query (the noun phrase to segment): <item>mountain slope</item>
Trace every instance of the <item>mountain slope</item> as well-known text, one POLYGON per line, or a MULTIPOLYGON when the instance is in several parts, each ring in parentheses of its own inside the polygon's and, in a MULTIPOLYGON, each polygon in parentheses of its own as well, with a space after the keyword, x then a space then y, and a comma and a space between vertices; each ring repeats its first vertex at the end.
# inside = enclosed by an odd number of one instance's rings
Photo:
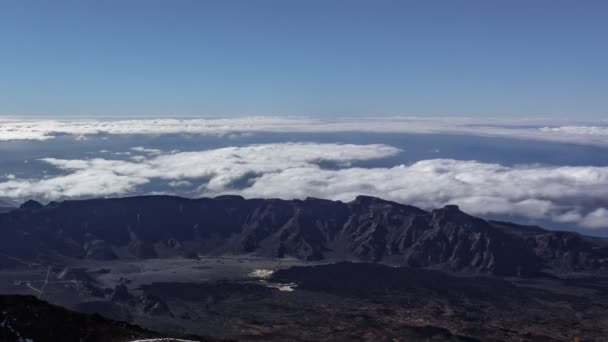
MULTIPOLYGON (((89 342, 130 341, 137 339, 156 339, 153 341, 186 341, 166 338, 162 335, 127 323, 110 320, 97 315, 90 315, 78 313, 45 302, 30 296, 8 295, 0 295, 0 341, 11 342, 43 342, 47 341, 76 342, 85 341, 89 342)), ((211 340, 194 336, 187 337, 190 342, 198 341, 203 342, 211 340)))
POLYGON ((453 271, 507 275, 533 275, 546 270, 565 272, 588 271, 604 271, 608 262, 608 249, 594 243, 592 239, 574 233, 549 231, 500 222, 490 222, 465 214, 455 206, 449 206, 429 212, 413 207, 362 195, 350 203, 315 199, 298 200, 260 199, 246 199, 236 196, 223 196, 215 198, 189 199, 167 196, 144 196, 127 198, 53 202, 45 206, 33 201, 27 202, 19 209, 0 215, 0 252, 19 258, 32 259, 54 254, 76 258, 106 259, 123 258, 151 258, 173 256, 195 257, 199 254, 219 255, 229 253, 239 254, 250 253, 266 257, 292 256, 305 260, 353 260, 442 269, 453 271))

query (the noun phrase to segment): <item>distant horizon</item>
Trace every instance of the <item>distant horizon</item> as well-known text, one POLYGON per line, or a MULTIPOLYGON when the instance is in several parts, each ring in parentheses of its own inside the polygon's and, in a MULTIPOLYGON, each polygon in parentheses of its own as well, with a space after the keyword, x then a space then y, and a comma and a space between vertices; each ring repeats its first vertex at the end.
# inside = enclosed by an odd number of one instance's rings
POLYGON ((345 115, 339 115, 331 116, 320 114, 292 114, 270 113, 263 114, 249 113, 216 114, 212 113, 196 114, 92 114, 74 114, 30 113, 20 114, 0 113, 0 119, 54 119, 58 120, 79 119, 191 119, 220 119, 224 118, 228 119, 249 118, 305 118, 329 120, 342 120, 371 119, 375 120, 390 119, 418 119, 423 120, 446 119, 464 119, 485 121, 500 120, 507 122, 528 121, 537 121, 542 122, 543 120, 577 122, 582 122, 597 123, 608 122, 608 114, 604 117, 588 116, 577 114, 572 116, 550 115, 507 115, 491 114, 485 115, 431 114, 427 115, 423 114, 383 114, 379 113, 373 114, 345 115))

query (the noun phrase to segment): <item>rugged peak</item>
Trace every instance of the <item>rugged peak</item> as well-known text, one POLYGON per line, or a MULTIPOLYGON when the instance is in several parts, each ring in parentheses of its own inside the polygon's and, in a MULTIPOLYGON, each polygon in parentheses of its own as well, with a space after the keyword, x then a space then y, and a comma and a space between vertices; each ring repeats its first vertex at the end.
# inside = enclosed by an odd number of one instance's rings
POLYGON ((459 207, 458 205, 451 204, 444 206, 442 209, 449 212, 461 212, 459 207))
POLYGON ((25 202, 20 206, 20 209, 30 210, 34 210, 42 208, 43 206, 41 203, 34 200, 29 200, 25 202))
POLYGON ((437 224, 441 225, 446 224, 463 226, 478 229, 482 227, 490 227, 489 223, 484 220, 470 215, 460 210, 460 208, 456 205, 447 205, 442 208, 438 209, 434 209, 432 212, 432 220, 437 224))
POLYGON ((304 201, 309 202, 331 202, 330 200, 320 199, 322 198, 310 197, 306 197, 304 200, 304 201))
POLYGON ((217 196, 213 199, 218 200, 235 200, 233 201, 241 200, 245 200, 244 197, 243 197, 239 195, 219 195, 221 196, 217 196))
POLYGON ((375 201, 379 200, 379 198, 371 196, 362 195, 359 195, 355 198, 354 202, 368 202, 375 201))
POLYGON ((398 203, 372 196, 360 195, 359 195, 351 202, 352 204, 367 205, 375 203, 396 204, 398 203))
POLYGON ((474 218, 460 210, 459 206, 451 204, 439 209, 434 209, 432 212, 434 218, 439 219, 458 220, 474 218))

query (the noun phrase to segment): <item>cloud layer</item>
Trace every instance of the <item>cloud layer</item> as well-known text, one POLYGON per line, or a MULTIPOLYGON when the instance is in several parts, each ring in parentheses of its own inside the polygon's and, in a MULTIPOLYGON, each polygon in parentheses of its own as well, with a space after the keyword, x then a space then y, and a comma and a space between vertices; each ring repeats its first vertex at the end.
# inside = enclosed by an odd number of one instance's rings
POLYGON ((42 161, 62 170, 62 175, 39 179, 21 179, 13 177, 0 181, 0 192, 7 197, 20 200, 32 197, 50 199, 130 194, 150 182, 165 182, 167 189, 191 189, 196 195, 207 196, 229 193, 253 197, 303 198, 310 196, 348 201, 361 194, 376 196, 429 209, 452 203, 460 205, 465 211, 478 215, 512 215, 534 219, 550 220, 590 228, 608 228, 608 167, 506 166, 481 162, 446 159, 423 160, 410 165, 399 165, 388 168, 365 168, 352 166, 356 162, 390 157, 400 153, 399 149, 385 145, 360 145, 297 143, 285 143, 223 148, 198 152, 166 152, 136 148, 147 153, 128 160, 94 159, 79 159, 71 160, 47 158, 42 161))
MULTIPOLYGON (((338 167, 346 167, 354 161, 378 159, 396 155, 400 150, 390 146, 373 144, 369 145, 285 143, 222 148, 214 150, 195 152, 167 153, 153 157, 136 156, 128 160, 113 160, 100 158, 71 160, 47 158, 41 160, 67 172, 63 175, 44 179, 8 179, 4 182, 0 182, 0 193, 9 198, 41 197, 47 199, 88 196, 102 196, 127 193, 135 190, 137 186, 145 184, 154 179, 173 181, 176 186, 184 186, 179 181, 195 180, 208 192, 218 193, 229 190, 238 182, 265 174, 279 172, 287 168, 300 168, 325 163, 331 163, 338 167)), ((151 156, 161 152, 152 149, 151 156)), ((151 151, 137 147, 137 151, 151 151)))
POLYGON ((34 120, 6 119, 0 120, 0 141, 31 140, 49 140, 61 135, 72 135, 79 138, 97 134, 123 135, 128 134, 148 134, 155 135, 184 133, 189 134, 200 134, 229 135, 257 132, 347 132, 404 133, 439 133, 462 134, 576 143, 608 146, 608 130, 607 126, 561 125, 564 121, 530 119, 508 120, 460 118, 426 118, 404 117, 341 119, 330 120, 299 117, 242 117, 238 118, 186 119, 84 120, 34 120))

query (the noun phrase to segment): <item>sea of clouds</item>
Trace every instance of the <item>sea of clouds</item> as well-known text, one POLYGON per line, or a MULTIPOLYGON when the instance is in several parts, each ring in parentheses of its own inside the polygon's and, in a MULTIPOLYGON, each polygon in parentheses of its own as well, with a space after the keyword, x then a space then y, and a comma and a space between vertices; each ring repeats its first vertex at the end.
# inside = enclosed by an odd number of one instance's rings
POLYGON ((349 201, 361 194, 373 196, 430 209, 456 203, 464 210, 475 215, 508 215, 571 224, 590 229, 608 228, 608 167, 521 165, 509 166, 472 160, 432 159, 390 167, 359 167, 357 162, 387 158, 404 152, 397 148, 383 144, 285 143, 273 143, 189 152, 167 151, 137 147, 133 148, 138 154, 126 159, 99 158, 83 159, 67 159, 45 158, 40 161, 62 171, 58 175, 25 179, 9 175, 0 180, 0 192, 6 198, 20 199, 37 198, 46 200, 131 194, 150 182, 164 182, 178 194, 182 188, 191 188, 197 196, 213 196, 221 194, 239 194, 245 197, 274 197, 287 199, 313 197, 349 201))
POLYGON ((440 133, 513 138, 608 146, 608 122, 599 122, 589 123, 550 119, 511 119, 445 118, 391 117, 379 118, 349 118, 327 119, 300 117, 245 117, 231 118, 139 119, 66 119, 60 120, 12 118, 6 117, 0 119, 0 141, 35 140, 48 140, 63 135, 72 135, 78 137, 101 134, 114 135, 159 134, 198 134, 221 135, 234 133, 259 132, 364 132, 387 133, 440 133))
MULTIPOLYGON (((31 198, 46 200, 125 195, 141 192, 142 187, 152 183, 164 183, 168 193, 208 196, 224 194, 238 194, 248 197, 274 197, 287 199, 313 197, 350 201, 360 194, 376 196, 429 209, 457 203, 467 212, 478 215, 513 216, 573 225, 591 229, 608 228, 608 166, 504 165, 477 161, 472 150, 470 160, 431 159, 382 167, 363 167, 364 162, 389 158, 404 152, 398 148, 385 144, 297 143, 291 142, 229 147, 187 152, 168 151, 140 146, 117 152, 99 151, 96 158, 43 158, 38 161, 54 168, 57 172, 27 179, 10 173, 0 177, 0 198, 18 201, 31 198)), ((281 133, 291 132, 302 133, 360 132, 471 135, 580 144, 608 147, 608 128, 605 122, 586 123, 540 119, 501 120, 495 119, 394 117, 388 118, 350 118, 328 119, 297 117, 262 117, 216 118, 63 119, 59 120, 11 118, 0 118, 0 142, 31 141, 47 141, 65 135, 84 140, 90 136, 179 134, 231 136, 260 132, 281 133)))

